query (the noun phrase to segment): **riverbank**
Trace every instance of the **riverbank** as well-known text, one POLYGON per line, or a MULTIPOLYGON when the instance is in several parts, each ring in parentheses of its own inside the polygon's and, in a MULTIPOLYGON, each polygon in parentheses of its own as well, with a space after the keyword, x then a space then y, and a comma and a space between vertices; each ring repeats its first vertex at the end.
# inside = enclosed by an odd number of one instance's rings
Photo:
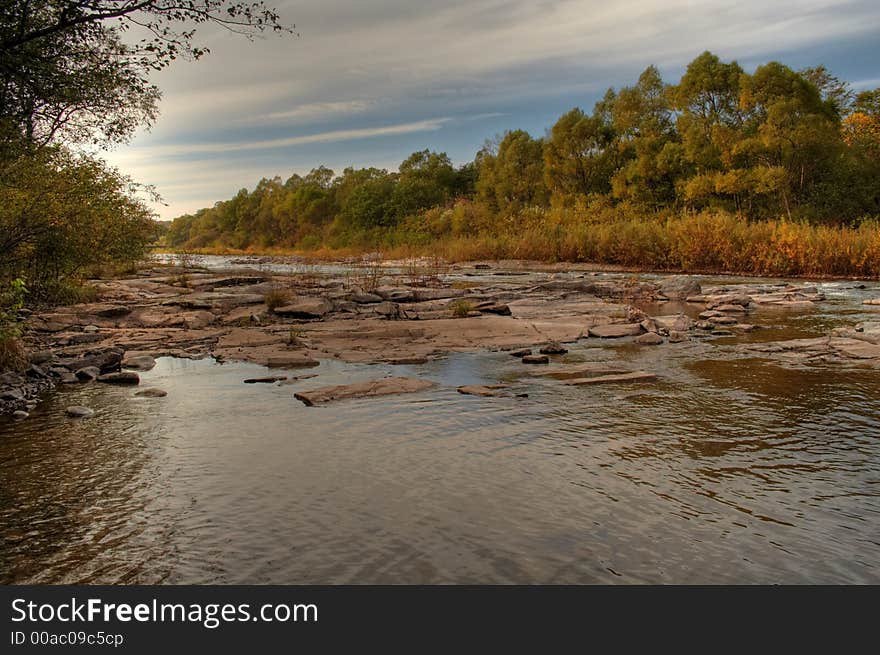
MULTIPOLYGON (((635 276, 588 270, 586 266, 550 264, 529 271, 525 262, 471 263, 432 269, 430 259, 420 263, 384 261, 355 266, 342 262, 319 268, 282 258, 248 257, 214 259, 227 270, 154 266, 124 278, 93 281, 99 301, 35 312, 27 320, 26 340, 35 366, 29 374, 49 381, 45 385, 74 385, 97 381, 137 384, 137 373, 113 378, 121 370, 149 369, 158 357, 254 362, 267 368, 266 382, 295 382, 304 377, 284 372, 311 369, 327 358, 352 363, 418 366, 456 352, 508 351, 528 366, 551 364, 578 340, 622 339, 639 347, 690 347, 720 339, 740 340, 743 355, 775 359, 783 363, 826 362, 872 367, 880 365, 880 323, 868 320, 835 326, 822 337, 793 334, 754 339, 761 326, 758 317, 768 312, 808 312, 828 301, 815 285, 795 283, 707 283, 691 276, 635 276)), ((40 392, 27 377, 6 378, 0 391, 11 396, 4 410, 27 412, 40 392)), ((609 365, 567 376, 597 384, 632 381, 631 374, 653 374, 609 365)), ((865 288, 864 308, 870 314, 877 299, 865 288)), ((332 399, 351 394, 337 389, 332 399)), ((491 387, 476 392, 493 396, 491 387)))

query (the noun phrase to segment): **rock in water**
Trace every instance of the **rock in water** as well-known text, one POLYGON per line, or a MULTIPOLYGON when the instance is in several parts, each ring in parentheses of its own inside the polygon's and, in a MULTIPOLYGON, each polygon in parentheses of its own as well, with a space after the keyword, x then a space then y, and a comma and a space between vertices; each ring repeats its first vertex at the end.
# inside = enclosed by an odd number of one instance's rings
POLYGON ((549 355, 554 354, 565 354, 569 351, 556 341, 552 341, 540 348, 539 353, 549 355))
POLYGON ((126 355, 122 361, 122 367, 144 371, 148 371, 155 367, 156 363, 155 359, 149 355, 126 355))
POLYGON ((650 332, 639 336, 634 339, 634 342, 643 345, 659 345, 664 343, 663 337, 658 334, 654 332, 650 332))
POLYGON ((549 357, 546 355, 527 355, 522 357, 522 362, 528 364, 549 364, 549 357))
POLYGON ((520 349, 509 352, 509 355, 520 358, 526 356, 532 355, 532 350, 528 348, 523 348, 525 349, 520 349))
POLYGON ((676 276, 661 280, 660 287, 661 293, 668 298, 673 299, 684 299, 688 297, 702 294, 701 286, 696 279, 688 276, 676 276))
POLYGON ((565 384, 578 386, 609 383, 640 382, 654 381, 657 376, 652 373, 641 371, 611 375, 604 375, 595 377, 571 379, 566 381, 565 384))
POLYGON ((161 398, 167 396, 167 392, 161 389, 155 388, 148 388, 135 392, 134 396, 153 398, 161 398))
POLYGON ((501 390, 506 389, 508 385, 500 384, 494 385, 465 385, 457 388, 458 393, 469 395, 473 395, 487 397, 492 397, 504 395, 501 390))
POLYGON ((65 411, 68 416, 74 418, 88 418, 93 416, 95 412, 91 409, 87 407, 81 406, 68 406, 65 411))
POLYGON ((132 371, 124 371, 122 372, 111 373, 100 375, 97 379, 97 381, 105 383, 123 385, 137 385, 140 381, 139 375, 132 371))
POLYGON ((28 412, 21 410, 17 410, 12 413, 12 420, 19 421, 27 419, 29 416, 28 412))
POLYGON ((101 374, 100 369, 94 366, 90 366, 79 369, 75 372, 76 377, 81 381, 86 382, 93 381, 97 379, 101 374))
POLYGON ((331 386, 296 393, 294 397, 309 406, 339 400, 381 396, 394 394, 420 392, 435 386, 433 382, 413 378, 392 377, 344 385, 331 386))
POLYGON ((638 323, 623 323, 619 324, 608 324, 591 327, 588 332, 590 336, 602 338, 619 338, 629 336, 635 336, 643 332, 643 327, 638 323))

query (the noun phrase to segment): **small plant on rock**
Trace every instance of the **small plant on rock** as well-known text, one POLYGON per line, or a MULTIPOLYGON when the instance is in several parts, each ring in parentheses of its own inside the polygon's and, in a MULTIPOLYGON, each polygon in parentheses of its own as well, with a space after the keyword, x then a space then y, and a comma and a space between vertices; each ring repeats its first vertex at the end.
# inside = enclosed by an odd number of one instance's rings
POLYGON ((452 315, 457 318, 463 318, 468 316, 474 310, 474 306, 467 300, 460 299, 454 301, 449 305, 452 315))
POLYGON ((286 289, 278 288, 273 288, 265 294, 264 301, 269 311, 273 311, 277 308, 290 303, 290 294, 286 289))

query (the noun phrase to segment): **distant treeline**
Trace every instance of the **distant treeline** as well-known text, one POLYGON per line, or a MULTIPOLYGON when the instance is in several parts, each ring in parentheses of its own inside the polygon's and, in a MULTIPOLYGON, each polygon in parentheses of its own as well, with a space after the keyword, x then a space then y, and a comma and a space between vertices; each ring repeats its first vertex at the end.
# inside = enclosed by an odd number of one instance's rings
POLYGON ((677 85, 665 84, 655 66, 645 69, 634 86, 608 91, 589 114, 576 107, 561 117, 542 139, 517 129, 487 142, 471 162, 455 168, 446 154, 425 150, 409 156, 396 171, 347 168, 339 175, 322 166, 301 177, 263 179, 252 192, 244 189, 229 200, 172 221, 165 242, 174 248, 296 249, 422 246, 458 243, 461 248, 493 243, 499 255, 578 258, 649 265, 686 266, 676 255, 672 224, 699 220, 733 221, 752 231, 756 222, 776 226, 761 238, 773 238, 780 226, 796 223, 811 231, 875 234, 872 222, 880 215, 880 89, 857 93, 822 67, 797 71, 773 61, 750 73, 707 52, 693 60, 677 85), (599 226, 643 224, 639 238, 650 242, 599 246, 599 226))

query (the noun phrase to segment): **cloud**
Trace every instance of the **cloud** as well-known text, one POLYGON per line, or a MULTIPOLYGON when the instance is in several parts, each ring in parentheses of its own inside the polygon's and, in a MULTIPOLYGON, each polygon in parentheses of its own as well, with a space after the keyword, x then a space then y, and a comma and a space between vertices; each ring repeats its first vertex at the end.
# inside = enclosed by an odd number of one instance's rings
POLYGON ((332 116, 349 115, 363 112, 376 105, 376 100, 351 100, 347 101, 316 102, 303 104, 286 110, 275 111, 256 117, 255 121, 275 121, 287 123, 303 122, 324 120, 332 116))

